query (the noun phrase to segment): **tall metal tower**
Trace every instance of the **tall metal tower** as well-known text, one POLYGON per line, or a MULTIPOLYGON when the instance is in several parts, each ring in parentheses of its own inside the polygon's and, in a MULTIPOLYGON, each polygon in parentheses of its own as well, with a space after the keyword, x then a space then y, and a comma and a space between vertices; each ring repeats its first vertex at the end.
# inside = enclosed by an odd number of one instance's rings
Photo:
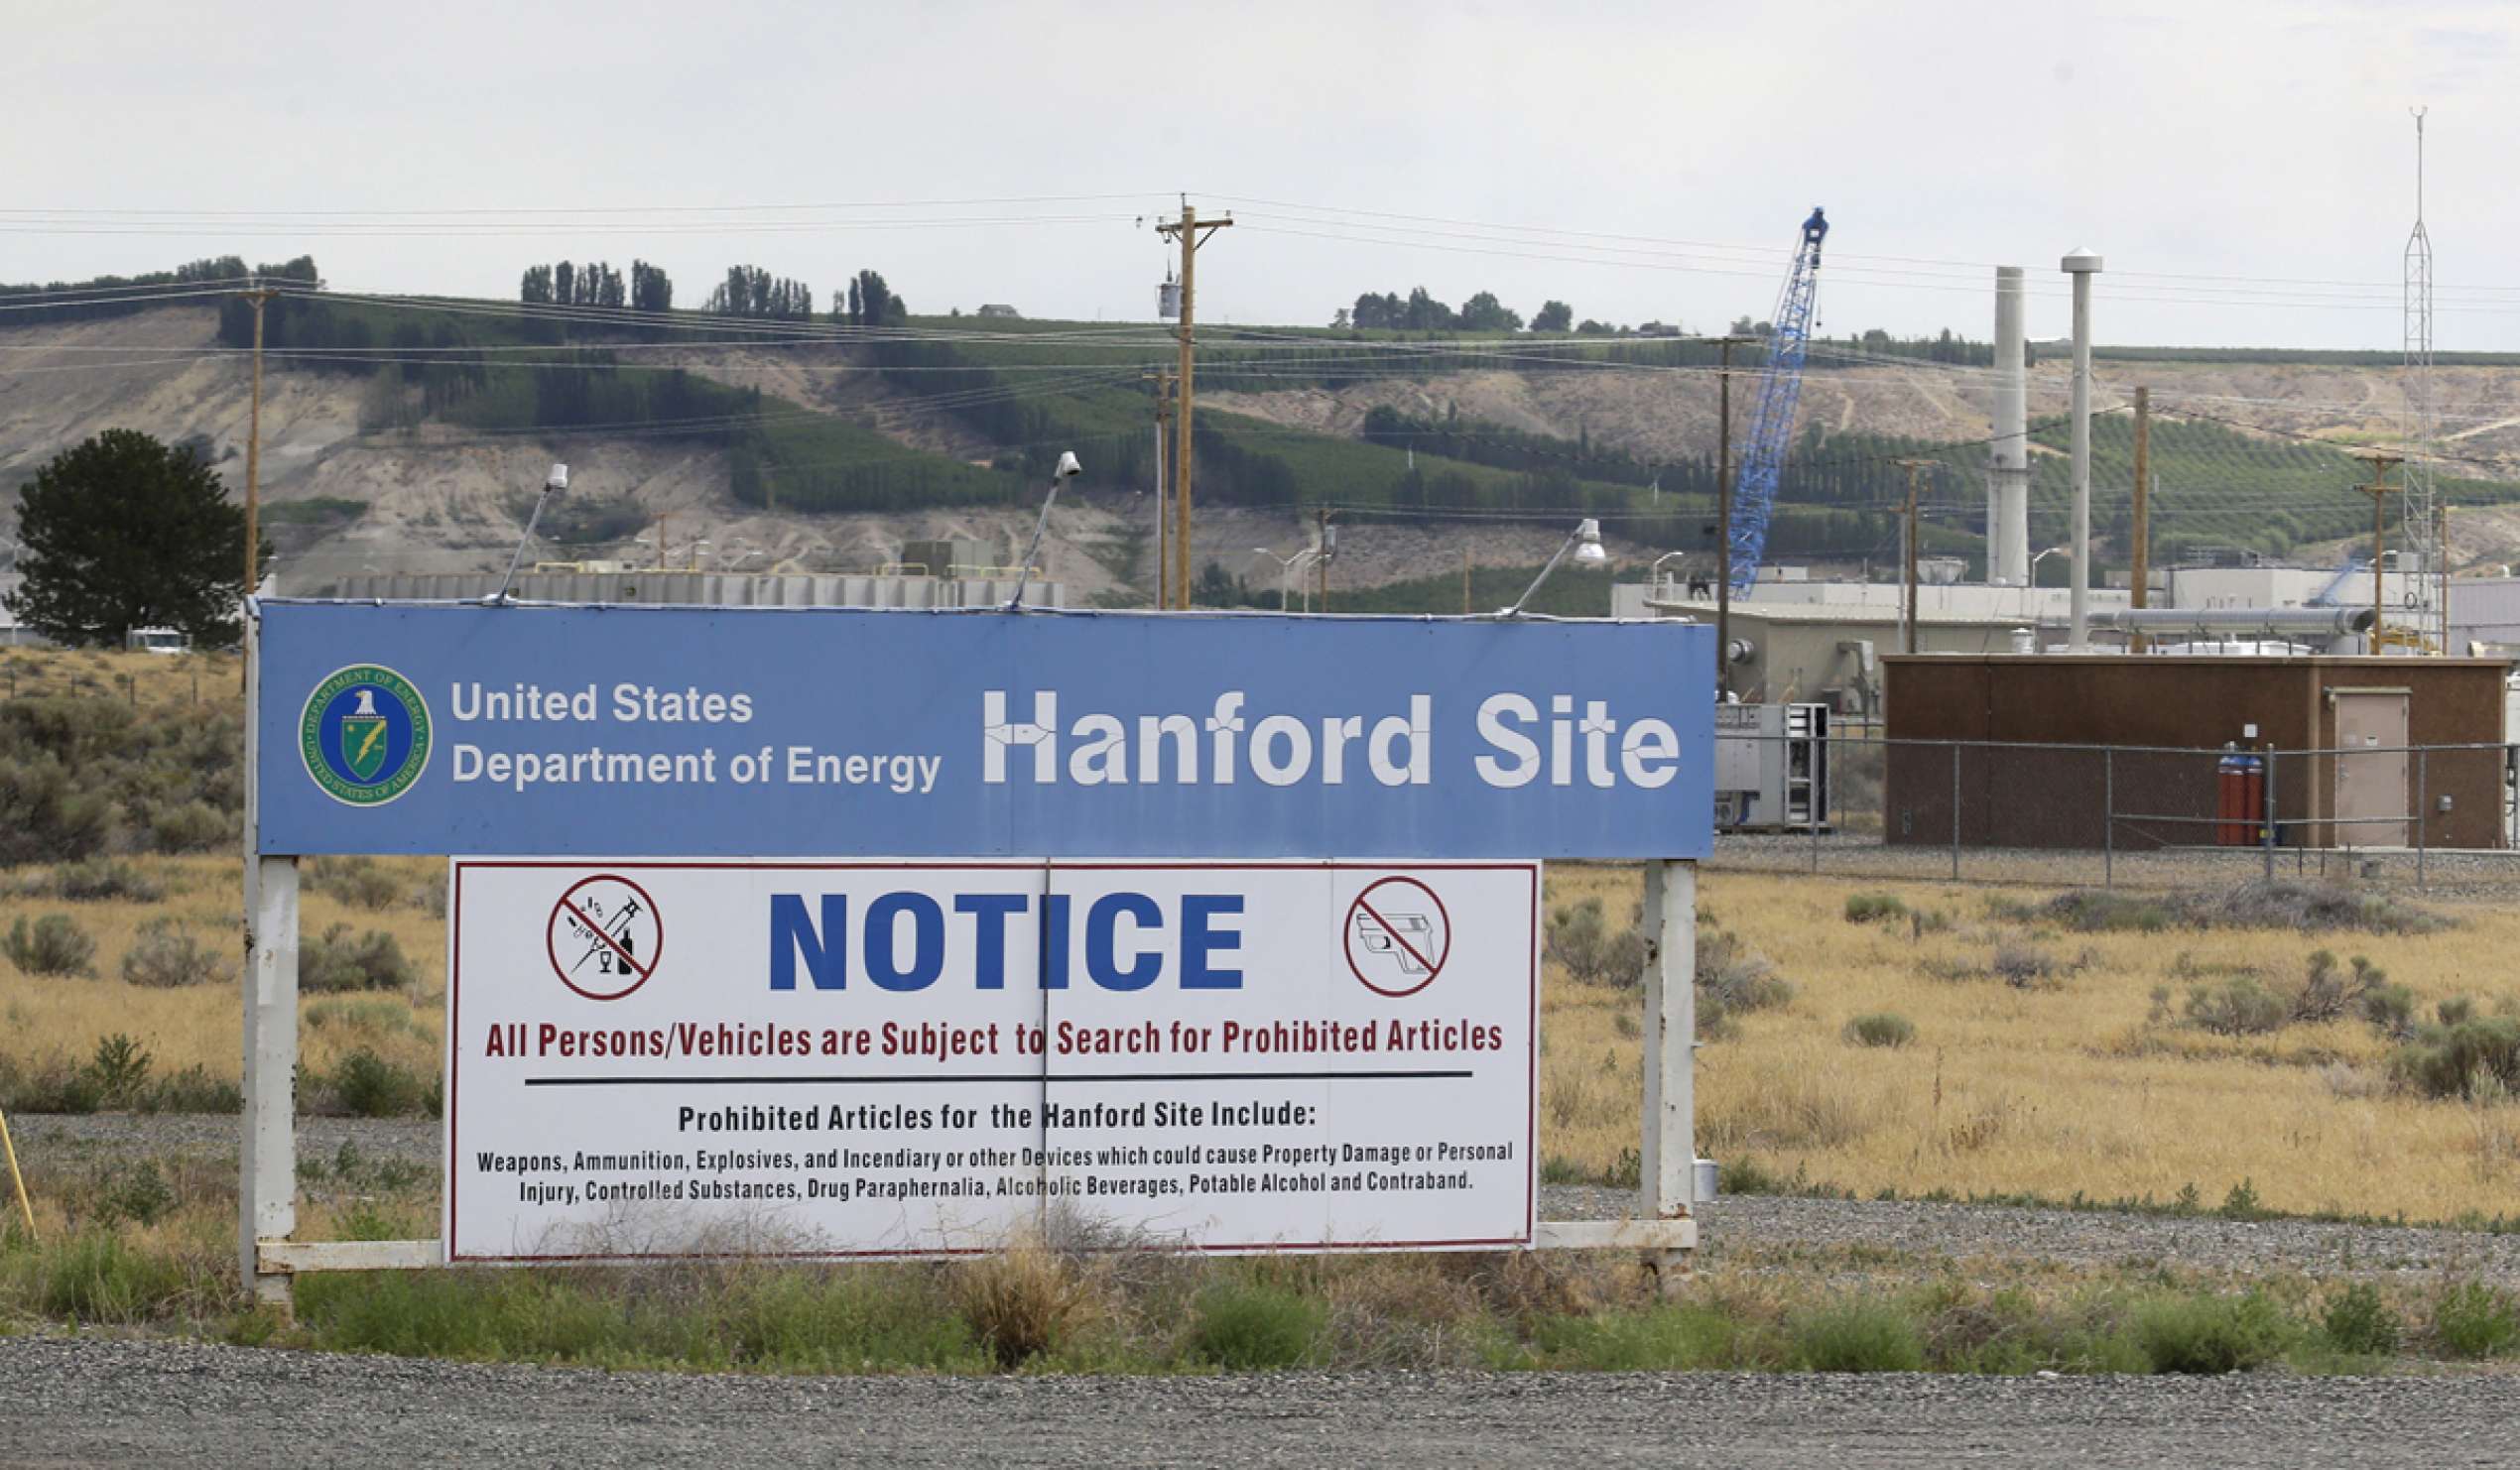
POLYGON ((2438 425, 2433 376, 2434 344, 2434 260, 2424 217, 2424 123, 2428 107, 2410 108, 2416 127, 2416 219, 2404 252, 2403 328, 2406 460, 2401 504, 2404 521, 2402 543, 2414 555, 2415 567, 2403 568, 2400 581, 2411 622, 2439 652, 2448 652, 2448 610, 2433 593, 2444 550, 2437 534, 2433 451, 2438 425))

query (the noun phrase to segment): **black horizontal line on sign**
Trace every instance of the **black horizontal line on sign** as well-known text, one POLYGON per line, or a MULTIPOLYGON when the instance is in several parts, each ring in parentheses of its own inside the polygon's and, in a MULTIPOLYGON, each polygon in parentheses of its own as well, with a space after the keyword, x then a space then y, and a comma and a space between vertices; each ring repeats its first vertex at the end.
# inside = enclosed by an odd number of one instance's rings
POLYGON ((777 1085, 886 1085, 955 1083, 1112 1083, 1141 1082, 1469 1079, 1475 1075, 1470 1069, 1406 1070, 1203 1072, 1161 1072, 1044 1076, 1039 1073, 952 1075, 703 1076, 555 1077, 525 1079, 526 1087, 777 1085))

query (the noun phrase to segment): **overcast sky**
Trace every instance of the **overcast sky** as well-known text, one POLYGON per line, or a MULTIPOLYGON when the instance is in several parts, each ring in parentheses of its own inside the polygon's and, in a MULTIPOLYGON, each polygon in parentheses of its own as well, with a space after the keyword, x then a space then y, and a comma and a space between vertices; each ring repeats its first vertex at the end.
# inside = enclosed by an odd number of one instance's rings
POLYGON ((729 262, 749 261, 828 290, 872 265, 921 312, 1006 301, 1032 315, 1148 319, 1167 254, 1137 219, 1191 200, 1241 221, 1199 257, 1202 319, 1319 323, 1360 291, 1427 287, 1451 303, 1487 288, 1527 314, 1555 296, 1584 316, 1710 327, 1769 312, 1798 222, 1818 202, 1833 221, 1822 329, 1990 332, 1989 263, 2031 267, 2034 336, 2067 330, 2058 257, 2083 244, 2105 255, 2097 312, 2102 341, 2397 348, 2401 260, 2414 212, 2412 104, 2429 104, 2429 222, 2438 257, 2440 347, 2520 350, 2520 287, 2498 269, 2520 234, 2520 90, 2509 85, 2520 8, 2506 3, 1057 3, 475 5, 12 3, 0 66, 11 122, 0 134, 0 282, 129 273, 210 254, 314 255, 336 288, 511 297, 524 264, 561 257, 659 261, 692 306, 729 262), (213 216, 220 211, 417 211, 384 218, 213 216), (832 204, 904 206, 763 209, 740 216, 776 228, 726 230, 729 208, 832 204), (608 210, 560 218, 455 211, 608 210))

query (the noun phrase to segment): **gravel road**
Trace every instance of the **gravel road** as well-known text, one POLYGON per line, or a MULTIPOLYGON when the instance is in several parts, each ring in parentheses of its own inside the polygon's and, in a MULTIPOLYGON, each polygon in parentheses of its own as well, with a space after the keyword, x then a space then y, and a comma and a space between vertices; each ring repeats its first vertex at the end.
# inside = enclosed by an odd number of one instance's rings
POLYGON ((2509 1466, 2520 1453, 2520 1378, 2306 1379, 2266 1375, 2203 1379, 1974 1379, 1931 1376, 1302 1375, 1190 1379, 785 1379, 666 1376, 333 1356, 155 1342, 0 1339, 0 1465, 708 1464, 715 1470, 812 1464, 1168 1466, 1705 1464, 1732 1466, 1942 1465, 1970 1459, 2033 1467, 2172 1463, 2235 1467, 2509 1466))

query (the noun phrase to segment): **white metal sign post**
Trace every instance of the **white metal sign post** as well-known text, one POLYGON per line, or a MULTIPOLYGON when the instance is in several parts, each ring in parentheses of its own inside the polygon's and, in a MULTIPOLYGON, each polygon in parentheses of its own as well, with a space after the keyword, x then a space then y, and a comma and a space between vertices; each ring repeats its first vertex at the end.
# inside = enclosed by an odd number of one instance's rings
POLYGON ((295 1271, 736 1255, 834 1259, 984 1251, 1068 1221, 1094 1237, 1200 1251, 1627 1248, 1676 1266, 1696 1244, 1692 1073, 1696 859, 1711 841, 1712 717, 1707 630, 1664 624, 264 603, 250 619, 241 1268, 259 1298, 286 1309, 295 1271), (302 1243, 295 1236, 298 857, 311 852, 448 853, 450 866, 444 1205, 438 1241, 302 1243), (1644 1092, 1637 1217, 1608 1223, 1539 1219, 1536 1121, 1541 859, 1647 858, 1644 1092))

